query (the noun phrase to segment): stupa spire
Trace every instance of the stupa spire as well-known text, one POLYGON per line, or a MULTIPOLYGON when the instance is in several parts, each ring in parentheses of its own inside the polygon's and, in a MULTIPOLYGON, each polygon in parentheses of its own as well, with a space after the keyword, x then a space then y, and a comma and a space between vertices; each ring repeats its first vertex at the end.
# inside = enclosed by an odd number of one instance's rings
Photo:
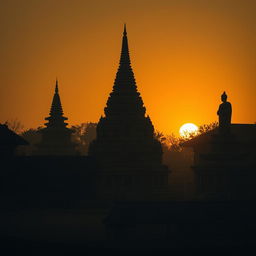
POLYGON ((50 113, 50 115, 55 115, 62 116, 63 114, 63 112, 60 98, 59 93, 58 84, 58 80, 56 80, 55 91, 55 92, 52 102, 50 113))
POLYGON ((60 98, 59 91, 58 81, 56 78, 55 91, 53 98, 49 115, 50 116, 44 119, 50 121, 45 125, 47 126, 59 125, 64 126, 68 125, 63 121, 68 119, 67 118, 63 116, 63 111, 60 98))
POLYGON ((121 53, 120 58, 118 71, 117 71, 115 80, 114 85, 113 91, 128 90, 137 90, 136 84, 133 71, 130 64, 131 64, 129 52, 128 41, 126 25, 124 23, 124 27, 122 40, 121 53))
POLYGON ((111 93, 107 103, 107 107, 104 110, 106 116, 111 115, 116 115, 123 116, 123 118, 127 118, 125 115, 129 113, 129 115, 132 113, 138 115, 144 116, 145 112, 145 108, 139 92, 137 91, 137 87, 133 71, 130 64, 130 58, 129 53, 127 32, 126 25, 124 25, 122 40, 121 53, 120 58, 119 67, 117 71, 112 93, 111 93), (122 102, 121 106, 119 102, 122 102))
POLYGON ((56 78, 55 92, 56 93, 58 93, 58 79, 56 78))
POLYGON ((126 23, 124 23, 124 30, 123 34, 126 35, 127 35, 126 28, 126 23))
POLYGON ((120 60, 120 65, 125 64, 131 65, 130 64, 130 58, 129 53, 128 40, 127 35, 126 24, 124 24, 124 29, 123 33, 122 44, 120 60))

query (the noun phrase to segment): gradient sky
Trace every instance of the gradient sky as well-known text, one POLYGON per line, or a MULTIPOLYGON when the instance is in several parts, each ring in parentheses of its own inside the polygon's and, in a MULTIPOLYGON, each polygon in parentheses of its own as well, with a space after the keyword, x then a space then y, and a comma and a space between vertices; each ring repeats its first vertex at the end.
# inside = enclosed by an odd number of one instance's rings
POLYGON ((19 119, 28 128, 41 126, 48 115, 54 90, 55 80, 58 76, 60 93, 65 115, 69 118, 69 124, 73 125, 88 121, 97 122, 103 112, 109 92, 111 92, 119 60, 123 25, 126 21, 131 59, 138 87, 149 115, 156 129, 166 133, 177 133, 180 126, 188 121, 198 125, 217 121, 216 113, 222 92, 226 91, 233 106, 232 123, 254 123, 256 119, 256 1, 236 0, 94 0, 1 0, 0 17, 0 121, 19 119))

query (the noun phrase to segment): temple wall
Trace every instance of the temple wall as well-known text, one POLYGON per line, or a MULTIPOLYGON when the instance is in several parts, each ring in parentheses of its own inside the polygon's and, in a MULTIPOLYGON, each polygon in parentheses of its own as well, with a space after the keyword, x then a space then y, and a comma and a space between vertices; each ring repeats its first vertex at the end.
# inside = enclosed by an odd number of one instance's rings
POLYGON ((1 179, 1 192, 0 194, 2 205, 1 207, 23 207, 27 208, 54 207, 79 207, 84 200, 94 200, 94 194, 93 187, 94 181, 93 179, 96 168, 94 163, 86 157, 74 157, 17 157, 2 159, 2 163, 6 167, 2 169, 0 173, 1 179))

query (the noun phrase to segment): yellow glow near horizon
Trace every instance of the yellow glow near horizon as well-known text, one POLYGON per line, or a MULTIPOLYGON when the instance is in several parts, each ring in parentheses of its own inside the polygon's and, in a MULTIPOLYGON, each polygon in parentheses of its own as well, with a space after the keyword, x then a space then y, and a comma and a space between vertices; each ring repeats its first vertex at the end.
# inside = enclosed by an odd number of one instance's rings
POLYGON ((196 124, 191 123, 187 123, 183 125, 180 128, 179 133, 181 137, 189 137, 190 134, 193 134, 198 132, 198 126, 194 125, 196 124))

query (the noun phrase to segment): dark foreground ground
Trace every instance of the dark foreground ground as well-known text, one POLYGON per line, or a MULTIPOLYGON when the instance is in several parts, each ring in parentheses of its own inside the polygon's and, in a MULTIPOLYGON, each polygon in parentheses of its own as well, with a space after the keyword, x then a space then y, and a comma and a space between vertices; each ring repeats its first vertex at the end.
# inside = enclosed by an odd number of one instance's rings
POLYGON ((249 202, 155 202, 152 203, 142 202, 118 203, 111 207, 92 207, 81 209, 24 209, 0 210, 0 255, 120 255, 242 255, 256 255, 256 212, 253 201, 249 202))
POLYGON ((101 243, 97 244, 75 243, 63 243, 59 242, 39 241, 34 241, 7 237, 1 239, 1 255, 206 255, 204 256, 211 255, 256 255, 256 246, 245 246, 247 247, 239 246, 230 246, 203 247, 193 248, 195 247, 187 248, 155 248, 151 249, 147 248, 110 248, 106 245, 101 243))

